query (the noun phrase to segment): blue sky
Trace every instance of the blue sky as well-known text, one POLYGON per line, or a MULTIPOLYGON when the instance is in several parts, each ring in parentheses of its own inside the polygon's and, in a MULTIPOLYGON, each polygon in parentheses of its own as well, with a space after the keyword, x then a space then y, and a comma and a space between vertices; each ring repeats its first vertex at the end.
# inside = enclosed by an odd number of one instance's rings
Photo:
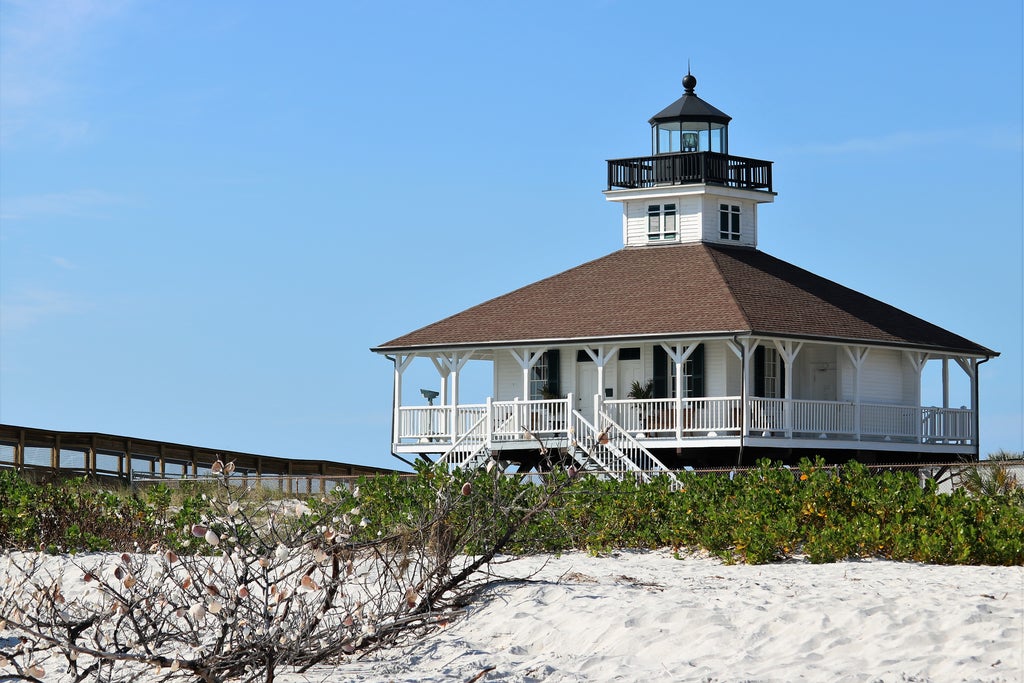
POLYGON ((389 452, 392 366, 368 348, 497 295, 620 248, 620 207, 604 201, 605 159, 649 153, 649 117, 679 97, 689 58, 700 96, 731 115, 730 152, 773 161, 777 201, 759 211, 761 249, 948 328, 1003 354, 981 367, 982 452, 1024 449, 1022 138, 1022 19, 1020 2, 932 3, 435 2, 160 2, 128 1, 0 2, 0 422, 34 427, 105 432, 241 451, 395 466, 389 452))

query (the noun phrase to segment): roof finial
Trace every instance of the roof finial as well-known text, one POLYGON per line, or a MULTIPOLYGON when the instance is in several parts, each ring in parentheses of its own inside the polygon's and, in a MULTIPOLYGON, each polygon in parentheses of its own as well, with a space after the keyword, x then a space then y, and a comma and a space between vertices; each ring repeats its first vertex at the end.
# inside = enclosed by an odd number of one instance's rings
POLYGON ((689 57, 688 59, 687 68, 687 75, 683 78, 682 83, 685 89, 685 94, 694 94, 694 89, 697 82, 696 78, 691 74, 689 57))

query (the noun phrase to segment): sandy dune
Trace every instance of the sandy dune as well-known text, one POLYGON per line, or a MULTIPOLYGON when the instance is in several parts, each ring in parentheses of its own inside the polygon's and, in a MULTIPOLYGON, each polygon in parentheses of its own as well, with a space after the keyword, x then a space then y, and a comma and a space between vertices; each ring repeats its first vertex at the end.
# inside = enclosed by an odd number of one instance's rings
POLYGON ((667 551, 645 553, 626 552, 597 558, 575 553, 555 558, 531 556, 497 568, 505 576, 535 575, 529 581, 501 584, 444 631, 383 660, 283 676, 288 683, 312 681, 466 681, 488 669, 479 681, 987 681, 1024 681, 1024 567, 947 567, 876 561, 815 565, 799 562, 762 566, 727 566, 711 558, 693 557, 677 560, 667 551))
MULTIPOLYGON (((509 682, 614 681, 979 681, 1024 683, 1024 567, 951 567, 875 561, 815 565, 799 562, 760 566, 728 566, 713 558, 692 555, 677 559, 668 551, 615 553, 601 558, 580 553, 522 558, 492 567, 494 575, 508 578, 488 590, 461 618, 411 646, 376 657, 302 673, 280 671, 280 683, 505 681, 509 682)), ((51 671, 45 680, 62 680, 59 672, 51 671)), ((0 681, 13 672, 0 666, 0 681)), ((0 632, 10 647, 14 634, 0 632)))

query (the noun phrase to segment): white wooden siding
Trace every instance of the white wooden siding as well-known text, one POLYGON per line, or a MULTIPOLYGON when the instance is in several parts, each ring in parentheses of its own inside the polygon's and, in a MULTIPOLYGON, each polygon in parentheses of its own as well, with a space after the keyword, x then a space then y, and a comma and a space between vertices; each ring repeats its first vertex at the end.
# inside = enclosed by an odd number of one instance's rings
POLYGON ((651 242, 648 238, 648 207, 653 204, 661 205, 675 203, 677 208, 676 218, 677 222, 678 242, 698 242, 701 238, 701 200, 697 197, 681 197, 677 196, 624 202, 624 245, 629 246, 642 246, 663 242, 651 242))
POLYGON ((839 396, 839 379, 837 369, 837 355, 838 347, 827 345, 817 345, 805 344, 798 355, 794 364, 791 396, 796 399, 823 400, 837 400, 839 396), (833 391, 823 391, 821 387, 816 385, 815 377, 818 373, 831 375, 833 391))
POLYGON ((625 244, 628 246, 638 246, 647 244, 647 201, 633 201, 631 202, 626 202, 624 207, 625 223, 625 244))
POLYGON ((754 202, 730 197, 709 195, 703 197, 702 217, 703 239, 708 242, 747 246, 756 246, 756 214, 757 206, 754 202), (727 240, 722 240, 720 236, 720 204, 740 207, 740 237, 739 241, 727 240))
POLYGON ((496 352, 495 367, 495 384, 496 390, 494 400, 505 401, 512 400, 517 397, 523 399, 522 369, 508 350, 501 350, 496 352))
MULTIPOLYGON (((904 399, 904 372, 901 351, 872 348, 862 368, 860 379, 860 398, 863 403, 901 404, 904 399)), ((844 368, 844 376, 843 380, 844 394, 848 391, 850 395, 847 400, 854 400, 852 395, 854 384, 852 364, 847 363, 844 368), (851 373, 847 379, 846 373, 851 373)))
POLYGON ((911 364, 901 355, 901 364, 903 368, 902 384, 903 390, 901 403, 907 405, 920 405, 920 379, 918 373, 913 368, 911 364))
POLYGON ((726 377, 725 378, 725 389, 723 395, 728 396, 741 396, 743 380, 742 373, 742 360, 727 346, 725 342, 721 342, 724 353, 726 377))
POLYGON ((727 363, 726 353, 733 355, 731 351, 727 349, 724 342, 704 342, 705 382, 705 395, 709 397, 723 396, 727 395, 726 371, 727 363))

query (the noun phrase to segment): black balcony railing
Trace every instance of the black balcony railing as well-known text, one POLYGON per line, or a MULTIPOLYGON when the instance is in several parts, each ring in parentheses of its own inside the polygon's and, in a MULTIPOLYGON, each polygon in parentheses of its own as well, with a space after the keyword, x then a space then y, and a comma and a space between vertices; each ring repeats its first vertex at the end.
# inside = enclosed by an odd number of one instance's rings
POLYGON ((709 183, 738 188, 772 192, 772 162, 768 161, 732 156, 714 152, 691 152, 612 160, 608 160, 608 189, 628 189, 645 188, 660 185, 677 185, 701 183, 709 183))

